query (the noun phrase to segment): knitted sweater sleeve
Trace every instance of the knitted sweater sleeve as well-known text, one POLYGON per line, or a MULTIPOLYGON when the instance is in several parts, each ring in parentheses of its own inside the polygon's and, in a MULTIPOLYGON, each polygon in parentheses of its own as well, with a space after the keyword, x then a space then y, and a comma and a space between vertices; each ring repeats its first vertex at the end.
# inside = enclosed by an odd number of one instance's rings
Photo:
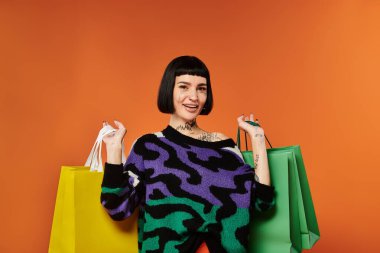
MULTIPOLYGON (((272 186, 266 185, 254 180, 254 181, 252 185, 254 194, 252 195, 253 197, 252 202, 254 209, 260 212, 263 212, 268 210, 272 208, 275 204, 274 191, 274 187, 272 186)), ((254 170, 252 168, 253 172, 254 174, 254 170)))
POLYGON ((105 166, 103 180, 101 186, 101 194, 100 199, 102 205, 113 220, 119 221, 127 218, 132 215, 133 211, 143 202, 145 188, 144 177, 144 161, 142 155, 143 142, 137 138, 133 144, 129 156, 124 164, 110 164, 105 161, 105 166))

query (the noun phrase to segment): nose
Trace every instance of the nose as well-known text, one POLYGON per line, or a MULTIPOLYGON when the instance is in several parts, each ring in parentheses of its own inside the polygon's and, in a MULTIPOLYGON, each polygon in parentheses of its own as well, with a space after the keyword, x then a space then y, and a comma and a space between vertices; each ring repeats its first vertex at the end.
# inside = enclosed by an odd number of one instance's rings
POLYGON ((192 90, 190 94, 189 93, 189 98, 192 100, 197 100, 198 98, 198 94, 196 90, 192 90))

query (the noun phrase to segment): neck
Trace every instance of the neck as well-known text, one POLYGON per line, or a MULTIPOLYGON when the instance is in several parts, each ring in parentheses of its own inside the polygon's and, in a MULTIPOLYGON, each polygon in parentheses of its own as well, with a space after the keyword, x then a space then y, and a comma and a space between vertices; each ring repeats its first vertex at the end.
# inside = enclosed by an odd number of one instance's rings
POLYGON ((202 131, 197 124, 196 119, 197 118, 187 121, 181 118, 174 114, 172 114, 170 118, 170 120, 169 125, 171 126, 178 131, 184 134, 190 134, 188 135, 195 134, 196 134, 202 131))

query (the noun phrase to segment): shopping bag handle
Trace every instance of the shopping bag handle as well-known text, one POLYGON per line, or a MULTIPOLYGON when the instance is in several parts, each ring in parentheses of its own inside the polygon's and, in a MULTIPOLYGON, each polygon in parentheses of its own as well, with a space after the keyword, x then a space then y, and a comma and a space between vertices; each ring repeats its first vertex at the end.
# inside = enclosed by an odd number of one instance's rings
MULTIPOLYGON (((238 126, 237 141, 237 145, 240 151, 241 148, 240 143, 240 129, 238 126)), ((257 126, 261 127, 258 123, 248 120, 246 120, 244 121, 254 126, 257 126)), ((246 131, 244 131, 245 135, 245 139, 246 149, 244 150, 248 150, 247 139, 247 135, 246 131)), ((272 148, 272 146, 265 134, 264 135, 267 141, 271 148, 272 148)))
MULTIPOLYGON (((108 134, 117 131, 110 125, 105 125, 99 132, 98 137, 97 137, 95 142, 90 153, 84 166, 90 166, 90 171, 92 171, 103 172, 102 155, 102 147, 103 137, 108 134)), ((122 141, 122 163, 124 164, 126 160, 126 158, 124 152, 124 138, 122 141)))

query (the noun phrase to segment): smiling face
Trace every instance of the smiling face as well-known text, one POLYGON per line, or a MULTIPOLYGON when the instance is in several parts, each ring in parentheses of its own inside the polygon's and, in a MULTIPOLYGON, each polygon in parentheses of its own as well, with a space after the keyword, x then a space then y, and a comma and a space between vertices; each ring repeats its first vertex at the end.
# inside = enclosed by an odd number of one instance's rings
POLYGON ((207 97, 207 82, 206 78, 199 76, 185 74, 185 75, 176 76, 175 81, 173 93, 173 102, 176 116, 182 119, 186 122, 194 120, 198 116, 202 110, 206 101, 207 97))

